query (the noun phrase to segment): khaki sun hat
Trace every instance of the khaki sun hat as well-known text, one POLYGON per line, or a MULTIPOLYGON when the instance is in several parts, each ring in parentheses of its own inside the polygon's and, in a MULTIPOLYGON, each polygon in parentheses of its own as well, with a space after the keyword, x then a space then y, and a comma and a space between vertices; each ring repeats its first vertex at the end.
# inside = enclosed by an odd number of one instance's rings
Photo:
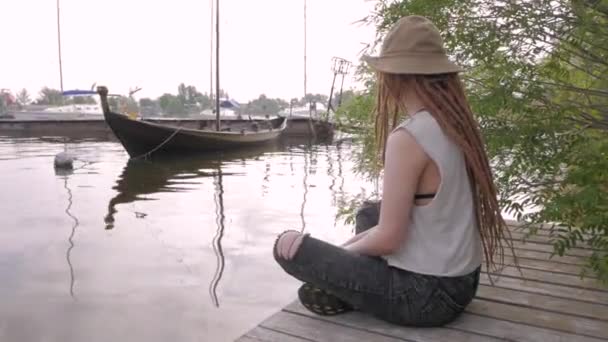
POLYGON ((427 18, 420 16, 407 16, 400 19, 391 29, 386 36, 379 56, 363 56, 363 60, 367 62, 372 68, 382 72, 398 74, 437 74, 462 72, 462 68, 450 61, 443 46, 443 41, 437 27, 427 18))

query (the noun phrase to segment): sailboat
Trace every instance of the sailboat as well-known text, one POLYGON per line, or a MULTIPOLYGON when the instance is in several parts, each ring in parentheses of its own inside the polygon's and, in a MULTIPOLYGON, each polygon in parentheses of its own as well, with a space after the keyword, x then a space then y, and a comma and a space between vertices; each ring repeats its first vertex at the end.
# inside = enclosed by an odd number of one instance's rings
POLYGON ((188 128, 174 124, 165 124, 148 121, 133 119, 126 115, 111 111, 108 100, 108 89, 103 86, 98 86, 97 91, 100 96, 103 113, 105 121, 131 157, 135 159, 151 157, 155 154, 166 153, 174 154, 222 151, 251 147, 259 144, 268 143, 279 137, 286 127, 286 117, 279 117, 272 119, 228 121, 221 127, 218 116, 216 128, 208 127, 209 121, 201 120, 199 129, 188 128))
POLYGON ((108 88, 104 86, 97 87, 97 92, 100 96, 102 109, 105 121, 132 158, 146 158, 155 154, 167 152, 173 154, 199 152, 222 151, 232 149, 246 148, 255 145, 269 142, 278 138, 287 126, 287 118, 283 116, 271 119, 231 120, 222 123, 220 116, 222 105, 220 99, 219 54, 219 0, 216 2, 216 79, 215 128, 209 127, 209 121, 202 120, 198 129, 176 125, 133 119, 125 115, 111 111, 108 100, 108 88))

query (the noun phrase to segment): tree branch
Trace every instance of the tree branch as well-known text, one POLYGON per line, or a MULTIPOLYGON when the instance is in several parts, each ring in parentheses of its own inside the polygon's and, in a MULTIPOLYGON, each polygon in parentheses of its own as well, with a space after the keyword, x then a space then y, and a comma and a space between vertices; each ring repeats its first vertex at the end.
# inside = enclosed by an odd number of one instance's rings
POLYGON ((603 119, 599 119, 587 112, 580 112, 581 116, 589 123, 591 128, 608 131, 608 115, 603 115, 603 119))
POLYGON ((590 89, 592 88, 587 89, 574 86, 564 83, 556 83, 537 80, 533 82, 545 85, 568 90, 582 94, 587 94, 591 95, 604 97, 608 97, 608 91, 600 89, 590 89))
POLYGON ((525 179, 521 174, 516 176, 517 180, 518 181, 522 183, 531 188, 544 188, 563 183, 561 181, 553 180, 547 180, 540 182, 534 182, 536 183, 531 182, 526 179, 525 179))

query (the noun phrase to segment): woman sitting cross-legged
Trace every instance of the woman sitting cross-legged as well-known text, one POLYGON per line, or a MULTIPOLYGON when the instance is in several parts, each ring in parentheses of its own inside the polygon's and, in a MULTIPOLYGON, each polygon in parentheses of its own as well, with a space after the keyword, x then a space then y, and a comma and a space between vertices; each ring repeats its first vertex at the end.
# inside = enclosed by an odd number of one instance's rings
POLYGON ((298 292, 301 303, 314 313, 330 315, 355 309, 397 324, 413 326, 439 326, 455 320, 476 294, 483 254, 488 265, 492 267, 495 253, 503 253, 502 242, 505 225, 498 203, 489 163, 478 126, 468 103, 458 73, 462 70, 448 59, 439 32, 431 22, 421 16, 407 16, 398 21, 385 38, 380 57, 365 57, 366 61, 377 73, 376 132, 384 165, 382 205, 369 204, 357 213, 357 235, 339 247, 293 231, 284 232, 278 237, 274 247, 274 257, 286 272, 305 283, 298 292), (397 121, 401 115, 407 116, 403 122, 397 121))

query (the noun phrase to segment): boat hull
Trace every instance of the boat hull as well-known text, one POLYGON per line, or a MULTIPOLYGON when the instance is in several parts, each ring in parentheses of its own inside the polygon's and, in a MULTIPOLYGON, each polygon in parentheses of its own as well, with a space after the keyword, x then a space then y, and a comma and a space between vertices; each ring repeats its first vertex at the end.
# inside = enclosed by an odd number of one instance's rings
POLYGON ((132 119, 124 115, 110 112, 104 114, 107 123, 126 150, 131 158, 147 157, 153 154, 166 153, 175 154, 220 151, 242 148, 268 143, 279 137, 286 127, 286 118, 280 117, 276 119, 244 122, 224 126, 220 132, 209 128, 199 130, 178 126, 167 125, 132 119))

